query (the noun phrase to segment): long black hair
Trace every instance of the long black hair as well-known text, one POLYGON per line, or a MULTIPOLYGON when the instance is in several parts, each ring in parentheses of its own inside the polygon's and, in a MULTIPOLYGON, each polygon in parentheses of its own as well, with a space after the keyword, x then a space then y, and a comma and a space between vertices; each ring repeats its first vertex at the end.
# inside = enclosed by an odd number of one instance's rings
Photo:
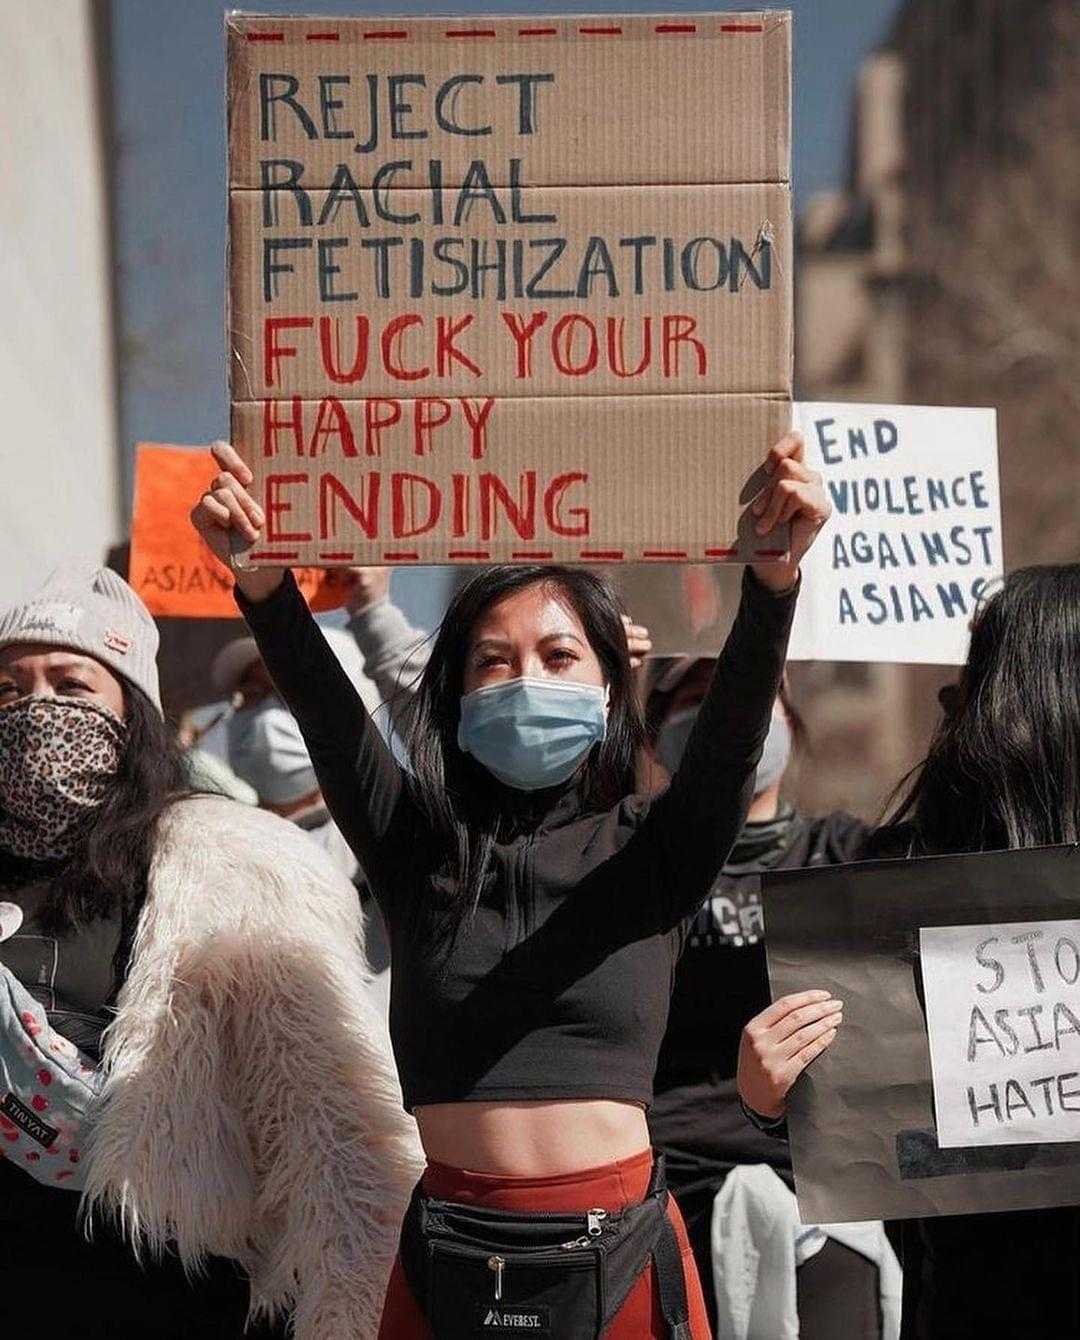
POLYGON ((449 939, 480 899, 488 876, 493 846, 546 803, 542 794, 533 803, 512 792, 456 744, 466 662, 472 631, 478 619, 493 603, 537 584, 548 588, 575 612, 599 661, 610 693, 606 738, 592 750, 576 783, 582 808, 595 811, 610 807, 634 790, 636 756, 643 739, 643 727, 632 680, 621 607, 608 584, 587 570, 558 566, 497 566, 481 572, 458 591, 445 614, 420 684, 407 735, 413 785, 420 803, 446 850, 446 876, 438 881, 442 893, 423 908, 427 935, 435 943, 449 939))
POLYGON ((1080 564, 1029 567, 1013 572, 982 606, 974 619, 968 661, 924 762, 902 781, 889 828, 910 823, 918 848, 933 853, 1003 849, 1080 841, 1080 564))
POLYGON ((27 884, 44 874, 49 887, 40 918, 45 934, 61 935, 96 920, 120 915, 121 940, 114 966, 118 980, 123 976, 138 916, 147 895, 147 882, 154 850, 158 818, 170 802, 191 791, 188 771, 173 731, 144 692, 122 680, 125 708, 125 731, 118 772, 101 805, 91 813, 72 853, 60 863, 20 862, 0 851, 0 874, 9 886, 23 875, 27 884))

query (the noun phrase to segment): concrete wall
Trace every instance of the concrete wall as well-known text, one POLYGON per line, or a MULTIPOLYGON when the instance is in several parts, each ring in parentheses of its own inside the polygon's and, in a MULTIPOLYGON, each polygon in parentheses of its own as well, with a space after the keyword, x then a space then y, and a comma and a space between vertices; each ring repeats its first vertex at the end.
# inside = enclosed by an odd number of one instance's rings
POLYGON ((3 130, 5 172, 0 207, 0 605, 25 593, 61 558, 84 557, 100 561, 121 532, 108 197, 99 85, 100 34, 91 0, 8 0, 0 6, 0 46, 5 73, 0 85, 0 126, 3 130))

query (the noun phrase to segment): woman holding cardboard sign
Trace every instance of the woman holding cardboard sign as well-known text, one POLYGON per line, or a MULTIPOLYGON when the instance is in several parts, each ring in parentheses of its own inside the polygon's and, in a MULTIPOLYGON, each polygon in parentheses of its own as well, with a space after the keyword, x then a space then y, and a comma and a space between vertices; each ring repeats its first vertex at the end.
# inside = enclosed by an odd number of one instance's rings
MULTIPOLYGON (((576 1337, 708 1336, 708 1326, 686 1233, 653 1159, 645 1117, 675 964, 689 919, 707 894, 745 815, 783 664, 802 556, 829 515, 820 480, 804 465, 802 440, 788 435, 768 453, 766 487, 754 505, 759 534, 790 522, 790 557, 745 573, 741 608, 681 766, 666 795, 651 801, 631 794, 642 729, 630 682, 626 636, 614 596, 596 576, 572 568, 495 567, 478 574, 455 598, 434 644, 409 734, 412 771, 403 770, 385 747, 323 641, 291 578, 278 571, 238 571, 240 603, 280 692, 301 724, 328 805, 366 870, 390 927, 392 947, 391 1029, 407 1107, 415 1112, 429 1162, 406 1219, 382 1325, 383 1337, 460 1337, 508 1327, 576 1337)), ((252 476, 230 446, 214 446, 222 473, 192 518, 215 552, 227 557, 232 541, 257 542, 264 517, 246 489, 252 476)))

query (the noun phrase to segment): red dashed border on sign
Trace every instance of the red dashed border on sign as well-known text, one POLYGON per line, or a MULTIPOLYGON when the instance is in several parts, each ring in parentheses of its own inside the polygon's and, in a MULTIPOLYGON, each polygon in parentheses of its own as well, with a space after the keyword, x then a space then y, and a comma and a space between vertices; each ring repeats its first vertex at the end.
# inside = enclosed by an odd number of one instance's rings
MULTIPOLYGON (((760 34, 766 30, 763 23, 720 23, 714 28, 699 22, 669 22, 653 24, 653 32, 659 36, 734 35, 760 34)), ((562 29, 557 26, 517 28, 516 37, 528 40, 560 36, 599 37, 617 38, 627 35, 621 25, 580 24, 562 29)), ((498 30, 492 28, 444 29, 441 35, 444 40, 478 39, 494 40, 499 37, 498 30)), ((414 35, 408 30, 371 29, 362 32, 362 40, 387 41, 407 41, 414 35)), ((245 36, 249 42, 283 43, 288 39, 285 31, 246 31, 245 36)), ((342 40, 340 30, 303 33, 304 40, 312 42, 336 42, 342 40)))
MULTIPOLYGON (((657 22, 652 31, 659 36, 707 36, 716 32, 725 35, 759 34, 765 31, 764 23, 722 23, 714 26, 698 22, 657 22)), ((529 40, 561 36, 600 37, 618 38, 626 35, 622 25, 578 24, 580 25, 521 27, 515 36, 529 40)), ((495 40, 499 35, 495 28, 443 29, 443 40, 495 40)), ((581 549, 578 560, 591 563, 628 561, 626 550, 581 549)), ((408 41, 413 35, 409 29, 378 29, 363 30, 361 37, 366 41, 408 41)), ((490 549, 447 549, 446 558, 449 562, 490 561, 490 549)), ((642 550, 639 557, 644 561, 685 561, 691 558, 688 550, 642 550)), ((260 551, 249 556, 254 560, 290 563, 298 560, 298 551, 260 551)), ((249 42, 283 43, 288 39, 285 31, 246 31, 245 36, 249 42)), ((552 550, 514 550, 510 556, 513 561, 549 561, 555 556, 552 550)), ((385 563, 420 563, 418 551, 384 550, 382 558, 385 563)), ((737 548, 726 547, 705 547, 701 553, 704 559, 728 559, 737 556, 737 548)), ((314 42, 334 42, 342 40, 340 30, 303 33, 304 40, 314 42)), ((319 558, 326 562, 352 562, 353 551, 320 552, 319 558)), ((754 558, 779 558, 787 554, 785 549, 761 549, 754 551, 754 558)))
MULTIPOLYGON (((685 549, 645 549, 635 552, 624 549, 580 549, 575 557, 581 562, 688 562, 736 558, 740 551, 735 546, 705 547, 698 554, 685 549)), ((551 561, 556 559, 555 551, 548 549, 513 549, 506 559, 492 559, 492 550, 477 548, 448 548, 442 561, 436 553, 422 559, 418 550, 383 549, 380 561, 387 564, 414 563, 512 561, 551 561)), ((311 562, 300 558, 299 551, 260 550, 249 555, 252 560, 286 564, 311 562)), ((325 563, 372 562, 372 558, 365 556, 358 561, 355 551, 318 551, 318 561, 325 563)), ((788 550, 780 548, 755 549, 746 559, 773 559, 786 557, 788 550)), ((566 555, 567 561, 573 561, 574 555, 566 555)))

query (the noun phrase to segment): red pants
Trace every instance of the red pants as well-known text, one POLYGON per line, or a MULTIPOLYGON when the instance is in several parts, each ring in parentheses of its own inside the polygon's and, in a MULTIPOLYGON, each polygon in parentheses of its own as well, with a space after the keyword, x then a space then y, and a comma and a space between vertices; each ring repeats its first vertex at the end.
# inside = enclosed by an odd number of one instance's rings
MULTIPOLYGON (((584 1212, 595 1207, 617 1212, 644 1200, 652 1172, 651 1150, 640 1155, 596 1169, 550 1177, 513 1177, 469 1172, 430 1162, 421 1180, 426 1194, 442 1199, 500 1209, 564 1212, 584 1212)), ((650 1264, 632 1288, 621 1309, 605 1333, 605 1340, 647 1340, 668 1335, 661 1309, 654 1265, 650 1264)), ((433 1333, 410 1291, 399 1260, 395 1263, 389 1285, 378 1340, 432 1340, 433 1333)), ((682 1217, 673 1199, 668 1199, 668 1213, 681 1249, 694 1340, 712 1340, 701 1287, 682 1217)))

